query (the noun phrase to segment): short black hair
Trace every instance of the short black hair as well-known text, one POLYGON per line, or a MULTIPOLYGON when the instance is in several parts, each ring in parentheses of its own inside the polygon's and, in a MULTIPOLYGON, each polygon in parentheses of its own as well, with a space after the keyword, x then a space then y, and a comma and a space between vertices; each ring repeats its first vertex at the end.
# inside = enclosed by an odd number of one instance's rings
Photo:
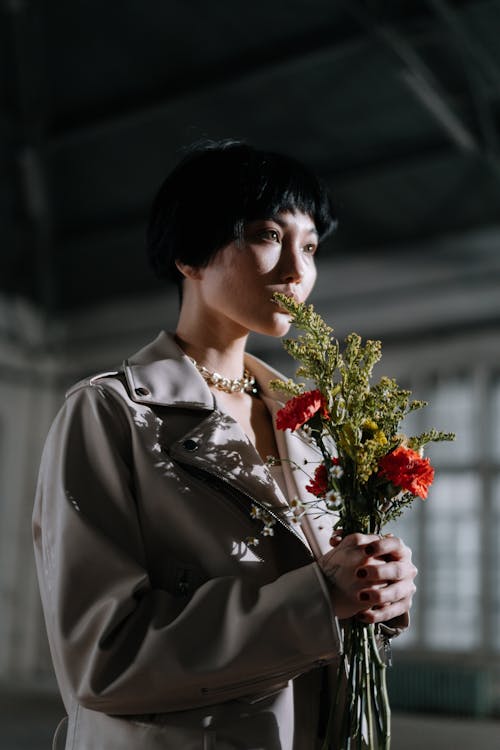
POLYGON ((157 276, 175 281, 181 290, 182 275, 174 264, 176 260, 195 267, 206 267, 219 250, 234 240, 243 238, 244 223, 261 218, 269 218, 283 211, 300 211, 311 216, 318 232, 320 243, 335 229, 336 221, 331 200, 325 187, 318 177, 298 161, 288 156, 256 149, 242 141, 225 140, 221 141, 207 141, 193 145, 162 184, 153 202, 146 237, 149 260, 157 276))

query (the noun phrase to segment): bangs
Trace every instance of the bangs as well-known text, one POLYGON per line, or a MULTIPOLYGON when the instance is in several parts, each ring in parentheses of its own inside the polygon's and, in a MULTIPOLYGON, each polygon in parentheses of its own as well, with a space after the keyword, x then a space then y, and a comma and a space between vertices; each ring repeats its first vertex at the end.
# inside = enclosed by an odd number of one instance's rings
MULTIPOLYGON (((263 156, 249 164, 245 182, 245 192, 242 218, 243 222, 261 218, 269 218, 281 212, 300 212, 310 215, 314 222, 319 235, 320 242, 333 232, 336 226, 336 221, 330 199, 326 190, 318 178, 298 162, 293 159, 276 154, 263 154, 263 156)), ((238 236, 242 228, 238 226, 238 236)))

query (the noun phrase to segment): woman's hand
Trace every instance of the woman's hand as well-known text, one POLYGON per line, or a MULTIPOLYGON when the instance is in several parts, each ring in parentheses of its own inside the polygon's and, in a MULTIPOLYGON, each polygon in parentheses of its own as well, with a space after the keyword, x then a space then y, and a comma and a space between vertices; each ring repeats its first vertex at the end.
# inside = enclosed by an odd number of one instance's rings
POLYGON ((364 623, 386 622, 409 611, 416 588, 413 581, 418 571, 411 561, 411 550, 399 539, 391 535, 381 536, 356 533, 342 538, 340 533, 335 532, 331 539, 333 549, 322 556, 318 562, 324 574, 331 584, 332 600, 336 615, 342 620, 355 616, 364 623))

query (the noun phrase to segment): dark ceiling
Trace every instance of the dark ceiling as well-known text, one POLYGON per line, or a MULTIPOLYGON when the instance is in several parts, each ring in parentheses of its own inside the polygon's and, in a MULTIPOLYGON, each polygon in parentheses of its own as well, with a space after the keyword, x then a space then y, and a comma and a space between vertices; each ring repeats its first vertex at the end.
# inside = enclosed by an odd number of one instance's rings
POLYGON ((0 291, 30 299, 54 315, 89 303, 158 289, 142 253, 144 226, 152 194, 185 145, 199 138, 241 137, 258 146, 284 151, 304 160, 329 182, 341 220, 335 241, 337 253, 351 253, 500 224, 500 1, 382 0, 367 1, 299 0, 252 2, 185 0, 44 0, 3 0, 0 10, 2 77, 0 132, 0 215, 2 239, 0 291))

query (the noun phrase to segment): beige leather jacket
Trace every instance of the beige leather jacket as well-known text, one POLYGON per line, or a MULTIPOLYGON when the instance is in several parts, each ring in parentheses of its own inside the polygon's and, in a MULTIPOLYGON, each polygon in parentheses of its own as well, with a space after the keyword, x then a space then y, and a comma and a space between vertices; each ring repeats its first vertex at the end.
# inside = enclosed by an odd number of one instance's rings
MULTIPOLYGON (((124 364, 123 371, 98 375, 71 388, 49 434, 42 461, 34 515, 34 537, 40 588, 55 671, 69 718, 66 748, 74 750, 205 750, 216 749, 309 750, 315 746, 322 665, 335 659, 339 648, 336 623, 325 583, 313 556, 327 549, 331 523, 307 521, 297 530, 282 511, 286 501, 251 443, 236 422, 221 411, 202 377, 168 334, 163 333, 124 364), (261 537, 257 547, 246 545, 247 538, 257 536, 261 523, 252 519, 250 509, 253 502, 272 504, 277 519, 273 536, 261 537)), ((275 433, 281 456, 301 463, 313 451, 301 434, 275 433)), ((246 363, 256 377, 273 418, 280 404, 266 385, 277 374, 252 356, 246 363)), ((288 495, 306 498, 307 476, 283 463, 288 495)))

